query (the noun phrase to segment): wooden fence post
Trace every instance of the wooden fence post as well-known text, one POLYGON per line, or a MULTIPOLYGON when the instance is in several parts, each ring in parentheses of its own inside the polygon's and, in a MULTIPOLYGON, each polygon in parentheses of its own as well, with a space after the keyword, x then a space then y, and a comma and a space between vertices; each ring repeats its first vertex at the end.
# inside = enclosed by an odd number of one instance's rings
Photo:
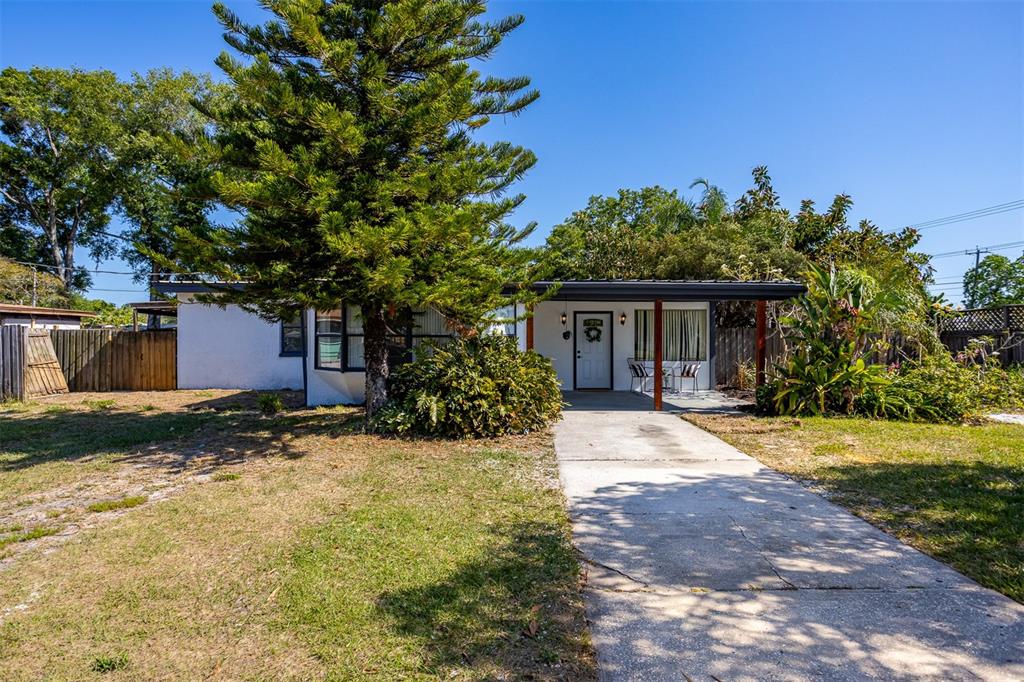
POLYGON ((528 351, 534 349, 534 308, 532 305, 528 307, 528 316, 526 319, 526 348, 528 351))
POLYGON ((663 385, 664 381, 663 374, 663 304, 661 299, 655 299, 654 304, 654 396, 654 410, 659 412, 662 408, 663 398, 663 385))
POLYGON ((761 386, 765 384, 766 376, 766 334, 767 330, 766 307, 766 302, 763 300, 758 300, 756 308, 756 351, 755 355, 756 369, 756 386, 761 386))

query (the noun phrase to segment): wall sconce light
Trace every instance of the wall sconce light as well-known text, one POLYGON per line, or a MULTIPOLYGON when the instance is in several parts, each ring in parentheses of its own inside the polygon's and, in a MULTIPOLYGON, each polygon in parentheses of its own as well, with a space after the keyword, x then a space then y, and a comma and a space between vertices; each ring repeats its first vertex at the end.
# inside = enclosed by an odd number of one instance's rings
POLYGON ((624 326, 626 322, 627 318, 627 314, 623 311, 620 315, 619 319, 620 325, 624 326))
POLYGON ((561 315, 561 323, 564 327, 567 323, 567 314, 568 313, 564 312, 561 315))

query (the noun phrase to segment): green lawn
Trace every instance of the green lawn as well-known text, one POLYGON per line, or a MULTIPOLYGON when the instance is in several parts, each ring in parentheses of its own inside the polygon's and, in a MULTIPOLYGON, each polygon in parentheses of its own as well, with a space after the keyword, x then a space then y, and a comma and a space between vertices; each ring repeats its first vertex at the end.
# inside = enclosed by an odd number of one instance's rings
POLYGON ((1024 426, 1007 424, 955 425, 912 424, 852 418, 758 418, 749 416, 687 415, 688 420, 714 433, 773 468, 824 488, 830 499, 930 555, 949 564, 983 584, 1024 603, 1024 426))
POLYGON ((84 486, 140 469, 157 478, 176 475, 173 495, 109 491, 104 504, 82 499, 78 509, 33 523, 0 524, 0 536, 26 548, 6 560, 0 585, 0 665, 5 680, 276 679, 593 679, 594 667, 582 606, 579 570, 571 546, 548 435, 461 443, 388 440, 358 433, 357 410, 289 410, 270 418, 246 411, 189 414, 183 398, 146 410, 124 398, 101 409, 69 402, 67 412, 42 404, 0 415, 4 430, 17 421, 18 439, 4 440, 0 482, 13 515, 21 508, 7 481, 16 480, 20 489, 35 466, 47 473, 33 478, 26 500, 43 499, 51 487, 84 486), (83 443, 69 443, 67 433, 41 427, 62 425, 61 419, 88 434, 83 443), (84 524, 69 540, 48 533, 84 524), (101 425, 113 416, 119 428, 105 439, 101 425), (154 428, 153 414, 163 415, 165 429, 154 428), (94 469, 98 452, 105 464, 94 469))

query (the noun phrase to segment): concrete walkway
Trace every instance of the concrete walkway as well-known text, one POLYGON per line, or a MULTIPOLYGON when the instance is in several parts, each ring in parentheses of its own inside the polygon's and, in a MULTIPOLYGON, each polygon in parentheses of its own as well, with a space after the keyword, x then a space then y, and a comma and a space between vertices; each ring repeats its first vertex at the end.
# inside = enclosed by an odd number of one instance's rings
POLYGON ((602 680, 859 680, 863 679, 1024 680, 1024 607, 980 585, 909 547, 673 414, 650 412, 650 401, 630 394, 566 394, 571 406, 556 429, 555 443, 576 540, 589 572, 585 596, 602 680))

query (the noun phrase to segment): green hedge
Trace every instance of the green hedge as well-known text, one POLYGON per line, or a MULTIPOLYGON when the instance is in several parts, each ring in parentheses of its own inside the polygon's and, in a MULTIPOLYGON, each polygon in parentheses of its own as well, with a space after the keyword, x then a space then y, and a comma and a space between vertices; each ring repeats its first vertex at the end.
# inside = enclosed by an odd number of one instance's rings
POLYGON ((452 438, 485 437, 528 432, 542 428, 560 417, 562 403, 561 394, 556 374, 549 360, 532 351, 519 351, 515 339, 494 335, 485 335, 468 339, 455 339, 442 345, 419 347, 417 360, 400 367, 393 373, 389 385, 389 401, 374 421, 374 429, 387 433, 452 438))
POLYGON ((940 351, 913 362, 890 368, 876 366, 850 370, 855 377, 870 369, 871 381, 844 381, 839 387, 855 396, 849 410, 838 410, 833 402, 812 400, 803 402, 791 400, 794 386, 799 386, 807 395, 816 390, 826 394, 827 380, 836 374, 830 374, 819 384, 794 369, 794 363, 780 370, 782 378, 759 388, 757 392, 757 403, 760 412, 767 414, 801 415, 822 414, 857 414, 863 416, 914 421, 956 423, 985 412, 1000 409, 1024 409, 1024 367, 1004 368, 992 359, 976 363, 969 357, 954 358, 949 352, 940 351))

